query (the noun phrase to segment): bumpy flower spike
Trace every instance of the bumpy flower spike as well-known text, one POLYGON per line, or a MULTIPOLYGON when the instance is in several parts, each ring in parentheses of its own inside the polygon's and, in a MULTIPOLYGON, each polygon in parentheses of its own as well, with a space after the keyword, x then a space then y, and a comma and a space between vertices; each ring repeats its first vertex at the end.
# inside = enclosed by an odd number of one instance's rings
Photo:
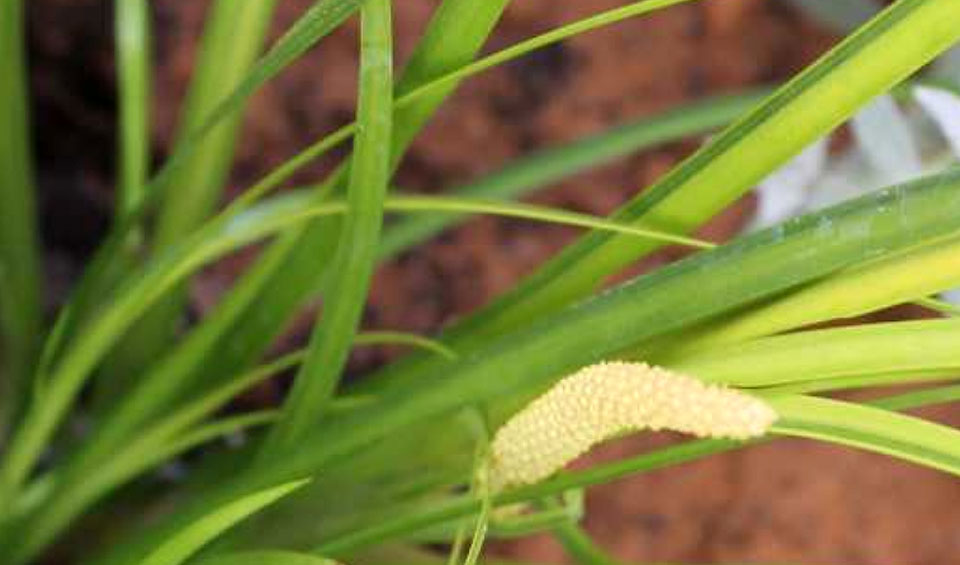
POLYGON ((742 439, 763 435, 778 417, 773 409, 763 401, 747 394, 715 385, 709 385, 692 377, 640 363, 610 362, 589 366, 565 378, 510 419, 495 435, 490 452, 490 488, 495 491, 511 486, 532 484, 550 476, 596 444, 629 431, 670 429, 700 437, 742 439))

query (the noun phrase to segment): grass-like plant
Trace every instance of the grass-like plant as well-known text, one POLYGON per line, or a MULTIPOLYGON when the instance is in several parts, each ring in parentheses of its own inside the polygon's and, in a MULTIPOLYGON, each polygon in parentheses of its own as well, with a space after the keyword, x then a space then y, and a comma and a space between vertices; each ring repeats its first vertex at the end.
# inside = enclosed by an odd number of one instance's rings
POLYGON ((275 0, 218 0, 212 4, 175 147, 159 170, 149 171, 150 21, 147 0, 115 0, 120 119, 115 223, 54 320, 43 320, 25 82, 23 2, 5 0, 0 7, 0 324, 3 358, 0 412, 0 565, 38 562, 56 546, 67 559, 103 565, 211 564, 444 563, 423 542, 451 543, 449 562, 478 562, 484 536, 551 531, 581 563, 612 563, 577 526, 583 488, 738 448, 760 440, 703 439, 574 472, 491 489, 491 459, 519 440, 545 449, 562 437, 537 419, 542 412, 573 430, 619 430, 610 413, 601 424, 581 423, 605 397, 604 375, 552 396, 563 401, 523 412, 531 399, 583 367, 614 360, 656 363, 657 397, 641 395, 641 423, 710 432, 710 422, 738 422, 735 406, 759 406, 768 438, 795 436, 845 444, 960 475, 960 432, 900 412, 960 398, 960 321, 940 319, 810 330, 809 326, 908 302, 942 306, 929 296, 960 285, 960 171, 953 169, 886 189, 717 245, 687 235, 877 96, 895 88, 960 39, 960 1, 900 0, 881 11, 798 76, 776 89, 703 101, 525 157, 495 173, 437 196, 415 196, 391 188, 392 173, 435 110, 470 76, 567 38, 694 0, 643 0, 604 12, 477 58, 509 0, 441 0, 409 61, 395 75, 390 0, 318 0, 261 56, 275 0), (580 226, 588 232, 507 293, 434 337, 358 331, 371 275, 378 264, 473 214, 493 214, 580 226), (257 89, 354 15, 361 21, 359 85, 355 123, 323 136, 217 211, 246 99, 257 89), (723 128, 702 148, 607 219, 521 203, 514 200, 559 178, 659 143, 723 128), (185 328, 183 284, 205 264, 262 239, 269 241, 257 260, 204 318, 185 328), (352 346, 384 342, 407 343, 414 352, 347 388, 339 383, 352 346), (284 357, 263 359, 269 347, 303 303, 319 295, 325 303, 306 349, 284 357), (281 407, 253 412, 222 412, 234 396, 284 370, 295 370, 293 385, 281 407), (684 259, 599 293, 605 279, 666 244, 697 250, 684 259), (353 150, 334 172, 314 185, 269 196, 303 165, 346 142, 353 150), (157 485, 152 471, 189 451, 197 453, 186 481, 157 485), (830 391, 870 387, 880 391, 874 401, 859 403, 828 398, 830 391), (82 436, 58 433, 71 413, 85 413, 92 423, 82 436), (210 447, 210 441, 243 431, 250 441, 232 451, 210 447), (490 451, 495 432, 518 411, 527 418, 490 451), (890 396, 880 386, 919 383, 914 392, 890 396), (98 544, 70 532, 100 531, 98 544))

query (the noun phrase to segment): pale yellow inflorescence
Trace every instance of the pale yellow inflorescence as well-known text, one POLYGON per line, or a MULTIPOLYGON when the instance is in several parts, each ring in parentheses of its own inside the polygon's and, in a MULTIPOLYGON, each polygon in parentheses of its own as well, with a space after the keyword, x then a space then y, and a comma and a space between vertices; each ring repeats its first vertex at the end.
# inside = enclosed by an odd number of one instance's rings
POLYGON ((709 438, 746 439, 763 435, 778 417, 769 405, 756 397, 716 385, 710 385, 692 377, 641 363, 607 362, 586 367, 565 378, 510 419, 495 435, 490 454, 490 485, 493 490, 535 483, 551 475, 598 443, 629 431, 666 429, 709 438))

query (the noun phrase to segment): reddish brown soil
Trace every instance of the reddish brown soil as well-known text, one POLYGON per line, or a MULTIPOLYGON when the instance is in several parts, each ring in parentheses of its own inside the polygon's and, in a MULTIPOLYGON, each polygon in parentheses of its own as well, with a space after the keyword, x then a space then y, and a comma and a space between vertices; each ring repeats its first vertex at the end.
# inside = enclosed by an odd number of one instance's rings
MULTIPOLYGON (((849 450, 796 441, 768 445, 596 488, 589 494, 587 527, 601 544, 622 558, 636 561, 833 563, 847 565, 939 565, 960 562, 960 483, 954 478, 849 450)), ((834 39, 774 0, 711 0, 580 37, 469 81, 415 144, 398 177, 401 186, 436 192, 491 170, 524 153, 707 95, 786 78, 828 48, 834 39)), ((91 0, 38 0, 32 4, 35 106, 51 267, 68 280, 103 230, 110 200, 113 108, 108 3, 91 0)), ((575 236, 575 230, 488 218, 475 220, 379 270, 366 322, 369 327, 431 333, 455 316, 477 307, 504 290, 575 236)), ((356 73, 355 26, 341 30, 255 97, 248 117, 232 185, 235 191, 320 135, 352 118, 356 73)), ((207 2, 162 0, 153 3, 158 23, 155 135, 158 158, 169 145, 207 2)), ((574 178, 536 196, 535 201, 596 213, 607 212, 650 183, 697 145, 691 142, 655 150, 574 178)), ((517 0, 489 45, 492 50, 579 16, 619 4, 613 1, 517 0)), ((435 2, 431 0, 397 1, 396 25, 401 57, 408 55, 435 2)), ((246 261, 239 257, 210 270, 195 286, 194 305, 201 312, 212 303, 246 261)), ((497 547, 500 553, 548 562, 564 563, 562 553, 553 541, 543 537, 497 547)), ((709 238, 726 238, 742 221, 749 203, 744 202, 703 230, 709 238)), ((622 456, 659 443, 663 438, 640 438, 604 448, 596 459, 622 456)), ((369 350, 356 354, 351 368, 358 373, 382 363, 389 352, 369 350)), ((287 26, 309 1, 282 1, 275 33, 287 26)), ((934 411, 935 416, 960 425, 960 413, 950 408, 934 411)), ((316 180, 328 161, 301 173, 300 182, 316 180)), ((663 253, 633 271, 672 259, 663 253)), ((309 316, 287 341, 302 339, 309 316)))

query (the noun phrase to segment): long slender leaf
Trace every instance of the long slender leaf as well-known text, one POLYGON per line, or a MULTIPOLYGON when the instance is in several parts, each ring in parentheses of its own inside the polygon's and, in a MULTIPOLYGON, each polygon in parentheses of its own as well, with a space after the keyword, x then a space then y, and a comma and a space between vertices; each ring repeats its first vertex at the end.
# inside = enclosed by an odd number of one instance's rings
MULTIPOLYGON (((62 531, 68 524, 100 497, 154 465, 183 451, 237 429, 274 421, 276 414, 269 412, 247 414, 197 428, 187 433, 190 428, 222 407, 238 393, 280 372, 298 365, 304 359, 305 351, 297 351, 244 373, 189 402, 171 413, 165 414, 145 428, 141 427, 131 440, 120 442, 127 434, 96 434, 71 461, 58 469, 55 485, 44 497, 36 497, 32 505, 35 510, 22 524, 13 537, 18 540, 15 557, 25 561, 62 531)), ((401 344, 427 349, 454 360, 456 356, 440 344, 423 337, 396 332, 370 332, 357 335, 355 344, 401 344)), ((114 425, 133 427, 130 420, 106 422, 104 427, 110 431, 114 425)), ((333 406, 350 406, 350 398, 333 406)))
MULTIPOLYGON (((203 395, 146 427, 141 427, 135 437, 121 445, 110 436, 104 439, 102 434, 98 434, 67 464, 60 469, 54 489, 20 527, 21 533, 15 536, 19 539, 16 555, 10 557, 11 561, 26 560, 46 544, 93 502, 154 464, 197 442, 188 438, 174 439, 222 406, 238 393, 274 374, 299 364, 303 357, 302 353, 294 353, 240 375, 227 386, 218 388, 203 395)), ((210 434, 203 431, 190 434, 202 443, 210 434)), ((246 419, 240 423, 247 426, 246 419)), ((259 418, 252 423, 259 424, 259 418)))
MULTIPOLYGON (((714 247, 712 243, 606 219, 601 217, 542 206, 495 200, 438 196, 398 196, 387 197, 384 203, 385 210, 392 213, 411 214, 422 213, 427 221, 436 214, 493 215, 628 234, 693 248, 706 249, 714 247)), ((197 247, 231 251, 269 235, 318 216, 341 215, 348 210, 347 202, 339 200, 331 200, 321 204, 313 204, 311 192, 296 191, 268 200, 240 215, 218 232, 212 233, 197 247)), ((407 232, 401 233, 398 242, 388 229, 381 246, 380 256, 384 256, 408 242, 407 232)), ((189 255, 209 255, 194 248, 189 255)))
MULTIPOLYGON (((291 234, 272 247, 262 260, 223 301, 197 332, 193 332, 163 369, 156 372, 156 380, 167 383, 184 382, 190 379, 185 373, 197 370, 204 359, 218 358, 222 374, 253 361, 279 330, 282 322, 302 299, 304 291, 315 288, 318 282, 302 266, 316 263, 316 256, 304 257, 296 269, 280 269, 292 251, 322 255, 318 249, 302 244, 301 234, 291 234), (282 290, 267 291, 277 272, 281 272, 282 290), (216 341, 221 343, 215 355, 208 352, 216 341), (232 325, 238 329, 227 337, 221 337, 232 325), (252 304, 256 314, 243 310, 252 304)), ((708 102, 679 111, 662 121, 655 120, 650 123, 649 138, 635 126, 616 131, 569 150, 558 149, 555 155, 586 167, 626 147, 631 141, 639 144, 659 138, 663 141, 711 128, 716 123, 728 121, 751 102, 752 95, 708 102), (701 116, 704 121, 687 123, 685 116, 701 116)), ((477 192, 496 192, 520 190, 520 183, 527 189, 558 172, 557 167, 550 167, 535 157, 528 165, 519 165, 492 182, 476 185, 477 192)), ((237 211, 287 176, 299 164, 309 159, 310 149, 264 179, 238 202, 237 211)), ((401 230, 385 239, 385 254, 411 243, 412 238, 421 237, 447 221, 436 222, 424 221, 426 229, 401 230)), ((482 41, 475 26, 457 34, 468 48, 465 55, 472 55, 482 41)), ((464 25, 469 21, 438 15, 433 25, 443 22, 464 25)), ((483 4, 485 22, 499 15, 489 4, 483 4)), ((216 378, 209 363, 202 363, 206 378, 216 378)), ((315 147, 324 149, 337 141, 329 138, 315 147)), ((342 135, 352 134, 352 128, 347 128, 342 135)), ((457 14, 465 8, 461 7, 454 10, 457 14)))
MULTIPOLYGON (((313 453, 305 449, 285 462, 289 469, 312 466, 357 444, 395 427, 451 409, 463 402, 473 403, 521 389, 530 390, 558 375, 615 353, 623 341, 648 339, 830 273, 854 260, 896 252, 896 248, 957 233, 955 213, 960 207, 960 192, 941 178, 871 195, 822 213, 810 215, 680 262, 643 277, 521 331, 503 336, 480 352, 454 365, 447 364, 431 373, 422 374, 416 382, 391 382, 382 387, 383 405, 378 407, 376 416, 363 423, 349 416, 329 426, 330 437, 313 453)), ((953 182, 960 182, 960 175, 954 171, 953 182)))
MULTIPOLYGON (((45 508, 45 513, 36 519, 41 523, 34 528, 38 536, 52 528, 62 527, 64 522, 48 516, 60 508, 80 504, 70 491, 74 485, 82 482, 90 470, 120 449, 137 430, 139 425, 164 411, 173 398, 188 385, 178 379, 187 373, 178 370, 179 364, 195 355, 203 355, 202 333, 173 356, 150 371, 140 387, 107 418, 77 456, 79 460, 70 466, 70 478, 61 481, 60 488, 66 492, 58 495, 58 503, 45 508)), ((211 238, 182 247, 187 253, 152 269, 153 273, 180 272, 181 276, 212 258, 251 242, 287 224, 310 217, 314 212, 343 213, 346 209, 345 203, 335 202, 326 205, 303 209, 304 199, 291 196, 278 199, 280 205, 264 204, 260 210, 255 209, 237 219, 238 226, 228 226, 221 232, 214 232, 211 238)), ((639 236, 661 236, 654 232, 575 214, 507 203, 490 203, 430 197, 390 198, 385 203, 388 209, 415 211, 446 211, 498 213, 603 229, 622 229, 639 236)), ((194 414, 191 420, 182 420, 180 427, 204 415, 248 384, 278 369, 275 363, 252 372, 252 377, 226 382, 213 396, 216 401, 202 399, 191 403, 179 411, 194 414)), ((403 342, 439 352, 448 360, 456 357, 455 353, 433 341, 381 332, 377 334, 361 334, 357 336, 356 344, 394 342, 403 336, 403 342)), ((174 278, 160 282, 148 277, 141 285, 142 289, 158 293, 176 283, 174 278)), ((696 241, 679 238, 675 242, 698 245, 696 241)), ((286 358, 277 362, 283 366, 293 361, 286 358)), ((136 313, 128 309, 127 315, 136 313)))
POLYGON ((264 448, 264 457, 273 456, 297 445, 316 423, 334 394, 360 321, 375 263, 383 215, 383 204, 390 176, 390 141, 392 133, 393 48, 390 0, 367 0, 361 10, 361 51, 358 122, 348 189, 348 208, 331 270, 331 277, 322 314, 311 338, 307 356, 297 375, 292 389, 285 403, 281 419, 271 431, 264 448))
POLYGON ((817 380, 829 381, 838 378, 885 373, 898 373, 902 375, 932 371, 960 372, 960 353, 955 346, 960 336, 960 320, 925 320, 867 325, 802 332, 762 339, 686 357, 669 366, 710 381, 751 388, 817 380))
MULTIPOLYGON (((206 120, 243 80, 253 66, 263 46, 276 0, 248 0, 238 5, 234 0, 218 0, 211 7, 206 19, 204 34, 180 123, 174 153, 193 142, 191 136, 203 127, 206 120)), ((233 161, 235 145, 244 109, 239 105, 213 127, 165 179, 167 189, 161 194, 152 242, 154 249, 162 250, 183 240, 208 218, 221 196, 233 161)), ((109 359, 102 376, 101 399, 123 393, 146 360, 155 359, 172 338, 180 320, 186 300, 186 289, 182 288, 171 293, 134 327, 121 348, 109 359)))
POLYGON ((298 480, 276 486, 241 497, 217 508, 183 528, 169 533, 160 533, 160 542, 146 546, 146 552, 134 552, 130 555, 109 563, 126 563, 144 565, 180 565, 213 539, 237 523, 303 486, 309 481, 298 480))
POLYGON ((263 550, 261 551, 246 551, 212 556, 200 559, 196 565, 338 565, 333 561, 310 554, 276 550, 263 550))
POLYGON ((40 260, 31 157, 26 84, 24 33, 25 25, 22 0, 10 0, 0 4, 0 85, 0 168, 0 345, 3 355, 0 380, 0 438, 4 437, 8 425, 18 414, 39 349, 41 329, 41 285, 40 260))
MULTIPOLYGON (((224 120, 237 111, 256 90, 296 60, 320 40, 337 28, 359 9, 364 0, 317 0, 269 50, 231 91, 206 117, 198 128, 180 146, 178 154, 171 157, 165 169, 171 173, 179 166, 178 159, 186 159, 203 139, 224 120)), ((166 182, 166 178, 162 177, 158 181, 166 182)))
MULTIPOLYGON (((333 254, 339 231, 337 222, 308 226, 300 233, 293 233, 274 243, 266 253, 262 264, 258 264, 239 282, 236 292, 249 298, 247 308, 233 330, 221 340, 221 345, 212 357, 218 359, 219 374, 226 375, 253 362, 282 330, 284 324, 304 301, 319 289, 329 259, 333 254)), ((435 13, 405 71, 399 80, 398 95, 422 82, 467 64, 476 55, 506 4, 506 0, 444 0, 435 13), (443 49, 433 47, 442 43, 443 49)), ((394 114, 394 141, 402 144, 392 147, 392 157, 395 162, 406 149, 406 142, 423 126, 445 97, 437 96, 394 114)), ((346 179, 346 168, 341 168, 318 193, 318 198, 322 198, 346 179)))
MULTIPOLYGON (((151 51, 151 28, 149 3, 144 0, 114 0, 114 33, 119 112, 117 161, 118 165, 114 202, 115 229, 129 225, 121 246, 112 256, 112 262, 117 273, 123 273, 136 265, 145 234, 144 224, 134 218, 145 200, 150 163, 151 51)), ((66 335, 72 328, 73 321, 68 313, 63 313, 56 322, 57 335, 44 344, 45 362, 37 369, 48 370, 66 335)), ((67 312, 74 312, 76 308, 68 307, 67 312)))
POLYGON ((764 392, 784 394, 811 394, 868 388, 873 389, 880 387, 912 385, 940 385, 952 383, 958 380, 958 372, 954 369, 940 369, 906 373, 900 372, 883 372, 828 379, 816 378, 804 381, 795 381, 762 388, 764 392))
MULTIPOLYGON (((216 368, 205 363, 203 374, 206 380, 217 380, 253 362, 262 352, 307 295, 318 287, 320 275, 314 267, 320 257, 327 256, 334 240, 328 231, 315 229, 311 232, 289 234, 273 245, 225 298, 211 316, 175 353, 159 376, 176 376, 170 382, 180 382, 197 378, 202 360, 218 359, 216 368), (231 327, 237 329, 228 334, 231 327)), ((499 11, 488 10, 494 3, 466 0, 466 4, 473 4, 480 19, 446 21, 461 31, 452 35, 456 41, 442 52, 435 50, 424 50, 422 56, 427 58, 458 53, 469 60, 485 39, 483 20, 499 17, 499 11)), ((295 168, 296 164, 308 160, 308 154, 320 152, 325 146, 326 140, 297 157, 277 174, 268 175, 256 188, 254 197, 279 182, 295 168)), ((320 17, 301 29, 306 32, 311 27, 322 32, 326 3, 320 2, 310 14, 320 17)), ((340 14, 346 17, 350 3, 344 2, 325 14, 340 14)), ((444 58, 444 64, 455 67, 466 61, 444 58)), ((447 0, 444 5, 464 4, 464 0, 447 0)), ((307 37, 295 30, 290 32, 289 37, 307 37)), ((335 175, 327 185, 335 186, 340 177, 335 175)), ((437 24, 435 20, 428 29, 427 36, 437 24)))
POLYGON ((219 438, 275 422, 278 415, 275 411, 267 410, 228 417, 199 426, 175 437, 170 437, 170 426, 158 426, 148 431, 133 444, 126 447, 123 451, 94 469, 88 469, 83 478, 73 483, 67 497, 55 497, 42 504, 42 509, 34 519, 19 522, 16 526, 5 531, 4 546, 10 548, 3 556, 3 563, 14 565, 30 562, 43 547, 86 508, 105 494, 145 472, 175 458, 183 453, 219 438))
MULTIPOLYGON (((619 211, 616 217, 623 220, 637 220, 678 233, 694 229, 745 192, 768 173, 854 113, 857 108, 895 84, 960 39, 960 29, 947 23, 960 16, 960 5, 950 0, 899 0, 778 91, 764 103, 619 211)), ((461 351, 503 331, 520 325, 587 295, 607 276, 656 248, 656 244, 631 242, 606 234, 590 234, 568 248, 508 294, 447 332, 448 342, 461 351)), ((397 375, 384 375, 392 381, 397 375)))
MULTIPOLYGON (((751 445, 740 442, 721 440, 694 440, 619 461, 601 464, 587 469, 561 474, 535 485, 505 492, 496 497, 497 505, 537 500, 574 489, 604 484, 633 475, 684 463, 751 445)), ((359 548, 393 539, 419 531, 426 527, 475 514, 479 509, 479 502, 471 496, 464 496, 444 504, 437 504, 424 511, 418 510, 408 515, 393 516, 365 530, 356 530, 344 536, 321 543, 314 550, 324 555, 341 555, 359 548)), ((870 404, 888 410, 906 410, 960 400, 960 385, 919 391, 882 398, 870 404)))
MULTIPOLYGON (((515 199, 563 178, 660 144, 704 133, 727 124, 761 100, 761 93, 748 93, 740 95, 714 98, 691 104, 648 118, 644 118, 571 143, 543 150, 512 163, 505 168, 471 183, 450 189, 449 193, 467 197, 515 199)), ((423 241, 463 217, 436 215, 428 217, 413 218, 395 223, 387 228, 383 256, 390 257, 423 241)))
POLYGON ((473 355, 423 374, 415 381, 399 381, 382 386, 380 399, 373 407, 361 408, 330 421, 294 452, 261 467, 259 473, 212 491, 207 496, 185 507, 173 522, 188 520, 209 503, 258 488, 264 482, 306 475, 334 460, 416 422, 427 421, 462 407, 541 388, 568 371, 615 354, 626 345, 667 333, 837 271, 845 265, 960 232, 960 171, 951 174, 876 193, 820 213, 809 215, 671 265, 541 321, 529 328, 505 335, 473 355))
POLYGON ((621 564, 596 544, 589 534, 576 523, 568 521, 560 524, 553 531, 553 535, 565 549, 566 553, 578 563, 585 565, 616 565, 621 564))
MULTIPOLYGON (((465 65, 474 58, 492 31, 510 0, 442 0, 398 81, 395 94, 399 98, 465 65)), ((394 159, 399 159, 414 138, 440 105, 456 87, 457 81, 453 81, 427 96, 420 97, 399 112, 395 119, 393 150, 394 159)))
POLYGON ((960 282, 960 240, 948 239, 848 269, 773 300, 749 311, 734 313, 685 333, 681 339, 671 341, 666 339, 642 345, 638 354, 667 364, 712 348, 834 319, 854 317, 956 287, 960 282))
POLYGON ((772 429, 773 433, 833 442, 881 453, 960 476, 960 431, 946 426, 877 408, 829 399, 798 395, 772 397, 767 400, 781 416, 772 429))
POLYGON ((151 31, 149 5, 146 0, 115 0, 115 32, 117 68, 119 80, 119 136, 120 140, 119 161, 120 168, 116 199, 116 213, 121 216, 133 212, 141 203, 149 172, 150 140, 149 128, 151 77, 151 31))
MULTIPOLYGON (((246 1, 239 5, 230 0, 218 0, 211 6, 206 18, 205 29, 178 130, 173 152, 186 145, 190 136, 202 127, 221 102, 235 90, 249 73, 262 49, 276 0, 260 0, 246 1)), ((167 179, 171 188, 162 194, 153 245, 160 250, 181 240, 203 222, 210 214, 220 197, 233 160, 234 150, 243 112, 243 104, 238 104, 205 135, 203 143, 196 146, 167 179)))
MULTIPOLYGON (((126 255, 121 251, 128 243, 128 232, 139 223, 148 208, 147 204, 159 198, 166 191, 169 179, 203 142, 206 136, 221 123, 239 110, 247 99, 261 86, 279 73, 317 42, 339 26, 358 9, 362 0, 318 0, 270 49, 249 72, 242 81, 206 118, 198 129, 187 134, 144 192, 147 201, 126 221, 116 226, 91 261, 71 299, 71 317, 64 326, 65 342, 88 318, 90 312, 116 287, 116 281, 126 274, 126 265, 121 259, 126 255)), ((283 167, 284 174, 268 175, 259 189, 261 192, 281 182, 297 164, 302 163, 319 148, 314 148, 306 155, 295 158, 291 166, 283 167)), ((329 143, 344 139, 344 135, 333 135, 317 145, 324 151, 329 143)))

